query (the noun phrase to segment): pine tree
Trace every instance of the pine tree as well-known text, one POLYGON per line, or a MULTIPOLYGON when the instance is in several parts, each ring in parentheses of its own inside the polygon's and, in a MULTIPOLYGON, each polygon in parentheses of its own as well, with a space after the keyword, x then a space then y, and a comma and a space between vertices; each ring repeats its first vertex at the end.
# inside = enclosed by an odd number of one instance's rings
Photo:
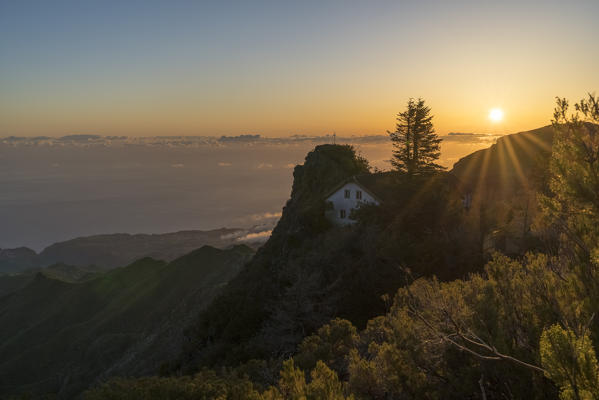
POLYGON ((445 168, 436 163, 440 155, 440 142, 442 141, 435 132, 432 121, 433 116, 430 113, 430 107, 427 107, 423 99, 414 100, 412 98, 408 101, 406 110, 397 114, 396 130, 388 133, 394 146, 392 164, 397 170, 411 175, 442 170, 445 168))

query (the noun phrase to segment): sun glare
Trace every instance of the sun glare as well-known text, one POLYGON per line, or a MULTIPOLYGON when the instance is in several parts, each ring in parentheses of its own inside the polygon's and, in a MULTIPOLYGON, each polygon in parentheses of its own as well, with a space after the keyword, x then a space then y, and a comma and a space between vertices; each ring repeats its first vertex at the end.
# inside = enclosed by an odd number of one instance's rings
POLYGON ((494 108, 490 110, 489 115, 489 119, 493 122, 498 122, 502 120, 504 115, 503 110, 502 110, 498 108, 494 108))

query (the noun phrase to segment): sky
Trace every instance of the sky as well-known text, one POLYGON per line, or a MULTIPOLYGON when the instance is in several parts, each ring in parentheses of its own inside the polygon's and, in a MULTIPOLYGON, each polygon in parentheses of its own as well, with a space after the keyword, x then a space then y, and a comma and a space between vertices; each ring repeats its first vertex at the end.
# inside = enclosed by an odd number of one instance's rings
POLYGON ((512 133, 549 124, 556 95, 576 100, 599 89, 599 52, 597 48, 599 1, 483 1, 349 1, 151 1, 60 1, 0 0, 0 136, 54 136, 82 134, 142 136, 163 135, 233 135, 253 133, 268 136, 336 133, 342 135, 381 134, 394 128, 394 118, 410 97, 423 97, 432 109, 437 132, 512 133), (487 118, 492 108, 502 108, 505 118, 496 123, 487 118))

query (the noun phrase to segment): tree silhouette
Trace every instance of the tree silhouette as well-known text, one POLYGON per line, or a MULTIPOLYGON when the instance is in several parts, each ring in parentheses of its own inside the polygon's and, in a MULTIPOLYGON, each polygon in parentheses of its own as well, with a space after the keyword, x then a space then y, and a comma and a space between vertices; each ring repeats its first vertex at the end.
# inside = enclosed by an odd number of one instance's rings
POLYGON ((397 114, 396 130, 393 132, 387 131, 394 145, 392 164, 396 169, 409 175, 413 175, 425 172, 431 172, 446 169, 436 163, 440 155, 440 142, 442 141, 435 132, 432 122, 433 117, 430 113, 430 107, 427 107, 423 99, 414 100, 410 98, 407 104, 406 110, 397 114))

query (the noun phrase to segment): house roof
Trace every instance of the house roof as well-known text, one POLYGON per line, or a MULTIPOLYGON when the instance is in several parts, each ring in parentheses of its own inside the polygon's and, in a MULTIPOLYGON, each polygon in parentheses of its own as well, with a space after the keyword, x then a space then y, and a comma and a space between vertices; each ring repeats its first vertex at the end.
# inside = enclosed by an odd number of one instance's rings
POLYGON ((330 197, 344 186, 349 183, 353 183, 359 186, 363 191, 367 193, 377 201, 382 202, 381 198, 375 194, 372 190, 368 188, 367 178, 376 174, 365 174, 361 175, 355 175, 348 178, 343 181, 326 194, 325 198, 327 199, 330 197))

